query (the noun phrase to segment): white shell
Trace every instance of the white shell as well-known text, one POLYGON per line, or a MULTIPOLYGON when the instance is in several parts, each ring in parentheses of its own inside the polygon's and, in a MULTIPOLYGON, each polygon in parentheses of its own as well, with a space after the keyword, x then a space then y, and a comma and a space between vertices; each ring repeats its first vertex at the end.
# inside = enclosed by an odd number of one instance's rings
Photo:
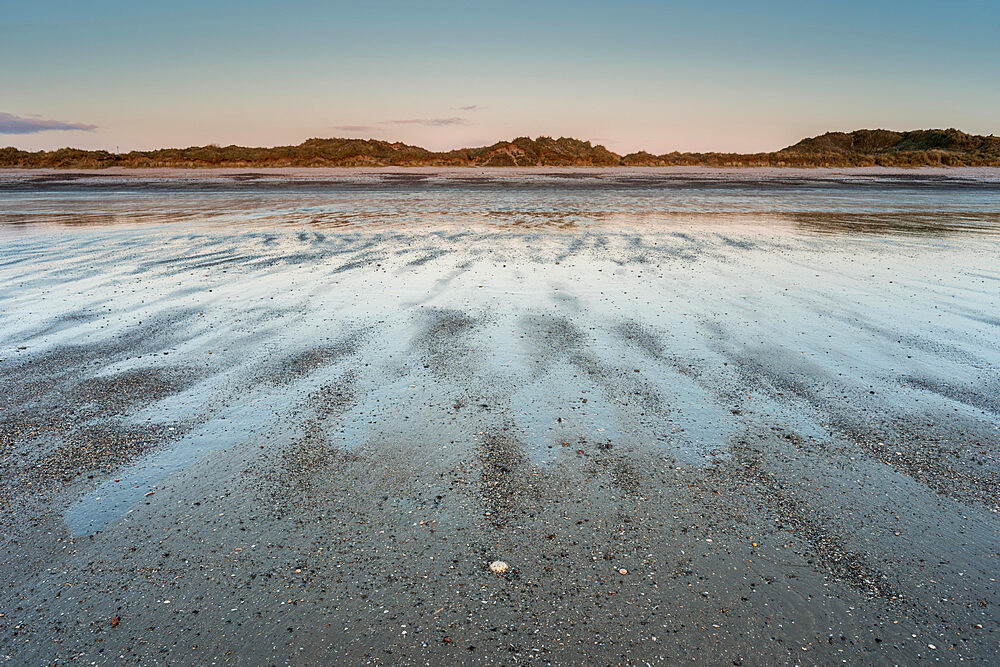
POLYGON ((507 571, 509 566, 506 562, 500 560, 496 560, 491 563, 489 567, 490 571, 496 574, 502 574, 507 571))

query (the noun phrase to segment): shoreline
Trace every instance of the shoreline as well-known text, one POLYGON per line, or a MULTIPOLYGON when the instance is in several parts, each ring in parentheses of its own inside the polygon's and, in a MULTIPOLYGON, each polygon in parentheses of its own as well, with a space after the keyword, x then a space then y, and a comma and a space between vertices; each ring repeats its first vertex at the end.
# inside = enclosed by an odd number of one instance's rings
POLYGON ((122 167, 0 168, 0 177, 22 175, 65 175, 69 174, 92 175, 142 175, 161 176, 224 175, 252 173, 280 175, 328 175, 381 174, 395 172, 438 174, 466 174, 477 172, 496 174, 530 174, 540 172, 548 174, 568 173, 621 174, 756 174, 795 175, 905 175, 913 174, 930 175, 1000 175, 1000 167, 964 166, 949 167, 945 166, 891 167, 872 166, 860 167, 758 167, 668 166, 664 167, 620 166, 533 166, 529 167, 435 166, 320 167, 160 167, 138 168, 122 167))
POLYGON ((935 185, 987 187, 1000 184, 1000 167, 863 167, 841 168, 815 167, 685 167, 410 167, 387 166, 383 167, 304 167, 238 168, 234 167, 78 168, 0 169, 0 191, 27 187, 34 190, 67 187, 83 189, 134 183, 164 186, 207 184, 246 187, 287 184, 294 186, 342 185, 391 189, 408 187, 443 186, 473 187, 493 184, 504 187, 522 185, 528 187, 541 185, 569 189, 590 185, 642 189, 686 186, 699 187, 741 183, 786 186, 818 184, 880 184, 888 186, 935 185))

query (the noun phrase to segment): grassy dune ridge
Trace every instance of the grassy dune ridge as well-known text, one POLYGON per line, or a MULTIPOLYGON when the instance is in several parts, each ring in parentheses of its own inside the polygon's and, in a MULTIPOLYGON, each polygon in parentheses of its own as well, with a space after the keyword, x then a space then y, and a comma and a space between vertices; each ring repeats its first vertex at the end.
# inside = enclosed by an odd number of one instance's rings
POLYGON ((729 153, 670 153, 655 155, 642 151, 623 156, 586 141, 570 138, 522 137, 484 147, 435 152, 416 146, 372 139, 312 138, 296 146, 252 147, 214 145, 121 153, 66 148, 50 151, 26 152, 13 147, 0 148, 0 168, 37 168, 268 167, 365 167, 400 166, 485 167, 579 166, 583 167, 646 166, 774 167, 850 167, 873 166, 908 167, 935 166, 1000 166, 1000 137, 967 134, 956 129, 897 132, 886 130, 858 130, 850 133, 832 132, 806 139, 776 152, 747 154, 729 153))

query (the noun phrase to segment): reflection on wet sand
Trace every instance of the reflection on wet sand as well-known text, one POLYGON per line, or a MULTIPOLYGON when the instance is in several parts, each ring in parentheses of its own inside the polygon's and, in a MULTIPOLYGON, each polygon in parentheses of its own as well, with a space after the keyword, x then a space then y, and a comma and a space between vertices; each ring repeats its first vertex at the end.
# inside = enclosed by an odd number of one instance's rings
POLYGON ((602 192, 592 174, 561 174, 523 188, 509 176, 467 189, 419 172, 353 188, 255 187, 256 175, 200 189, 158 185, 150 191, 34 185, 0 192, 0 501, 2 508, 0 623, 11 635, 3 653, 13 661, 224 662, 236 646, 247 663, 275 663, 295 650, 307 662, 551 662, 840 663, 997 662, 996 544, 1000 543, 1000 363, 996 193, 988 187, 848 185, 796 176, 795 186, 744 185, 665 195, 639 174, 602 192))
POLYGON ((871 175, 862 170, 852 174, 797 172, 751 177, 738 173, 710 172, 704 173, 584 171, 534 173, 529 170, 499 170, 486 176, 415 170, 408 172, 345 172, 339 175, 294 175, 239 173, 189 176, 177 171, 168 176, 86 174, 0 175, 0 233, 10 233, 18 226, 182 225, 189 227, 253 229, 299 227, 334 230, 477 229, 489 230, 601 228, 606 231, 625 228, 749 225, 788 227, 815 232, 935 234, 977 231, 994 234, 1000 222, 1000 179, 982 170, 952 175, 893 173, 871 175))

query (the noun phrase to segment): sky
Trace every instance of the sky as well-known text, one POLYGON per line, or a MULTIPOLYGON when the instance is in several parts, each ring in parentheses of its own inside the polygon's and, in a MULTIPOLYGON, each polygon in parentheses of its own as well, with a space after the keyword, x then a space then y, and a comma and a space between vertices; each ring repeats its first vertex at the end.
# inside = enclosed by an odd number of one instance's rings
POLYGON ((816 1, 564 1, 440 2, 287 0, 283 2, 0 0, 0 144, 34 151, 68 146, 121 151, 211 144, 263 146, 297 144, 309 138, 338 136, 402 141, 436 150, 483 145, 520 136, 572 136, 602 144, 615 151, 770 151, 829 130, 953 127, 976 134, 1000 133, 1000 1, 956 0, 950 2, 816 1))

